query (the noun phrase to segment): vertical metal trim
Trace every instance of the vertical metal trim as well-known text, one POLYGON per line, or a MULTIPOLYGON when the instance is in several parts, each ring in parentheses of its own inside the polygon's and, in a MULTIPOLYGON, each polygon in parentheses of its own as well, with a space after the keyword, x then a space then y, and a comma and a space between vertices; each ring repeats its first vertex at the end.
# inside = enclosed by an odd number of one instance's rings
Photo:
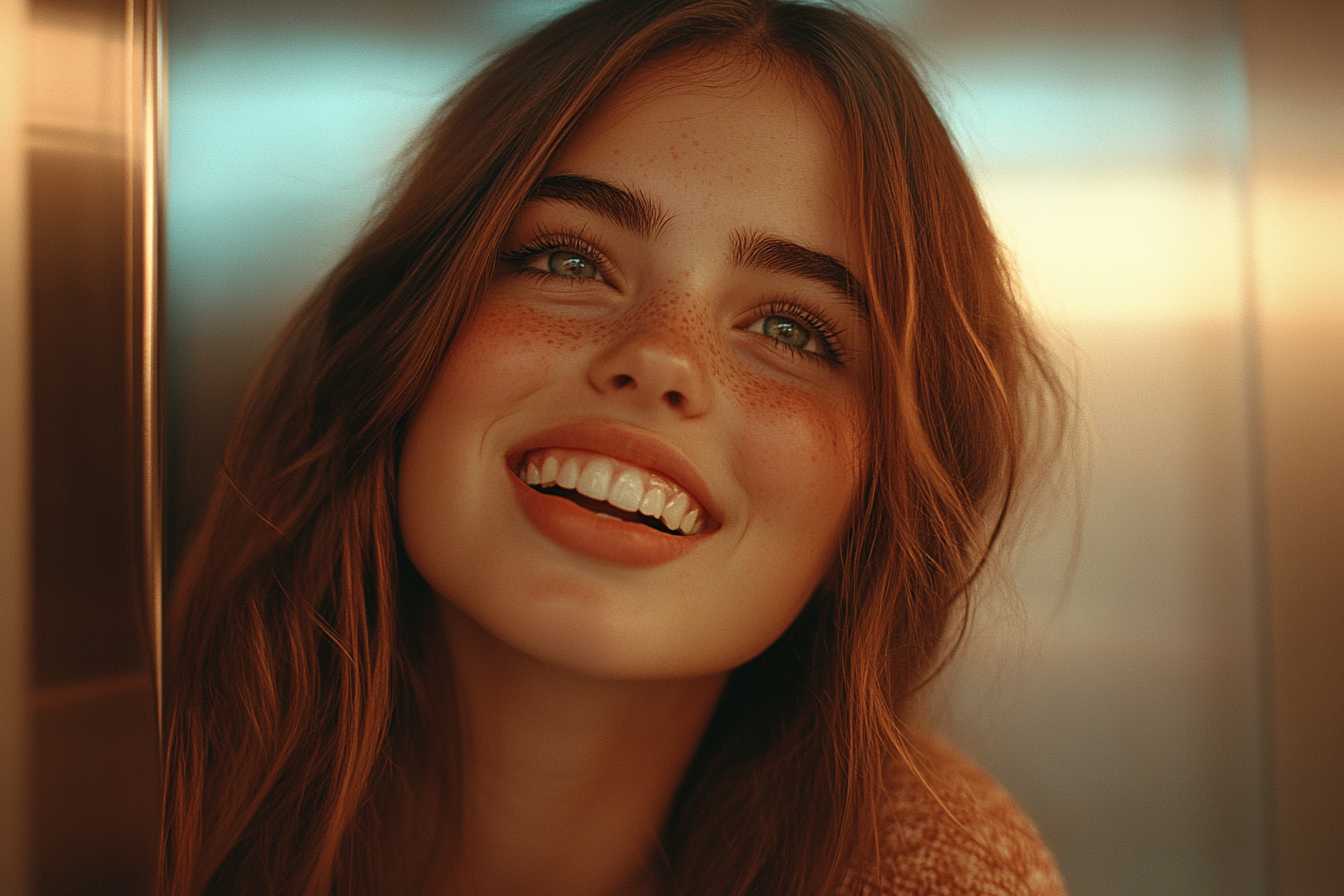
POLYGON ((130 317, 132 375, 135 446, 139 463, 137 520, 141 553, 141 587, 152 659, 159 732, 162 739, 163 654, 162 464, 159 385, 160 297, 164 99, 163 10, 159 0, 126 0, 127 69, 130 80, 127 92, 128 266, 128 310, 130 317))
POLYGON ((1344 233, 1343 103, 1333 86, 1344 72, 1344 9, 1334 0, 1277 4, 1269 0, 1241 0, 1239 6, 1249 111, 1249 171, 1247 195, 1257 349, 1259 466, 1264 562, 1268 798, 1271 893, 1293 896, 1337 895, 1344 868, 1344 782, 1339 761, 1344 740, 1344 676, 1340 675, 1344 650, 1344 565, 1339 547, 1344 530, 1344 459, 1339 434, 1344 416, 1344 359, 1338 348, 1344 329, 1344 260, 1337 251, 1344 233))
POLYGON ((144 164, 145 242, 145 299, 142 310, 145 332, 142 368, 145 376, 142 398, 145 417, 142 431, 146 446, 144 504, 146 535, 147 598, 150 606, 155 688, 162 737, 163 612, 162 497, 162 445, 160 420, 159 333, 160 310, 162 190, 164 163, 165 79, 162 4, 157 0, 146 0, 145 32, 145 55, 147 71, 145 82, 145 105, 147 116, 144 130, 147 148, 144 164))
POLYGON ((1253 586, 1255 603, 1255 682, 1258 719, 1259 780, 1257 794, 1260 804, 1259 818, 1262 855, 1259 891, 1267 896, 1275 891, 1277 860, 1274 847, 1275 814, 1273 766, 1276 748, 1273 732, 1274 694, 1272 675, 1273 647, 1269 573, 1268 523, 1266 505, 1266 461, 1261 306, 1257 280, 1252 192, 1249 77, 1246 68, 1243 26, 1239 3, 1232 4, 1233 26, 1236 32, 1243 120, 1235 158, 1237 234, 1240 263, 1240 347, 1244 360, 1242 388, 1246 412, 1253 586))

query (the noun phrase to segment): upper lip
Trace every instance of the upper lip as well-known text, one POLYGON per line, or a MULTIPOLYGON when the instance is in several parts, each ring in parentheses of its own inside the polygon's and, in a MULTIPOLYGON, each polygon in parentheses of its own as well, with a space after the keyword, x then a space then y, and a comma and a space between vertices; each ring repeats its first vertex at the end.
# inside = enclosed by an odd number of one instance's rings
POLYGON ((505 457, 511 471, 516 471, 524 455, 531 451, 544 448, 569 448, 591 451, 662 475, 678 484, 689 493, 715 523, 722 521, 722 516, 706 483, 693 464, 677 449, 653 434, 624 426, 608 420, 586 420, 564 424, 529 435, 509 450, 505 457))

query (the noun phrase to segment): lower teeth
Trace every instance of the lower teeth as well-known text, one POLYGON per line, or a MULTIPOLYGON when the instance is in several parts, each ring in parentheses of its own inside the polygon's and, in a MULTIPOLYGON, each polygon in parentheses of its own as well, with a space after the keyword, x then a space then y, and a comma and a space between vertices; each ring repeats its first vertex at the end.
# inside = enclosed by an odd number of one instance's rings
POLYGON ((632 512, 628 517, 617 516, 597 509, 591 505, 598 504, 609 507, 605 502, 599 502, 581 495, 576 491, 557 486, 530 485, 531 489, 540 493, 565 498, 588 510, 601 518, 644 525, 663 533, 675 535, 684 535, 685 533, 671 529, 662 519, 632 512))

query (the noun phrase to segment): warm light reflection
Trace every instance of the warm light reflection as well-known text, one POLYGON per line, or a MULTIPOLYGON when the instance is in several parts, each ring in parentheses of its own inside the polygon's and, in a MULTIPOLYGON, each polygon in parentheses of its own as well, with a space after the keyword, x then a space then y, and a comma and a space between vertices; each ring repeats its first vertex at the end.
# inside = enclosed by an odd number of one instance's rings
POLYGON ((1042 313, 1065 320, 1107 320, 1125 322, 1230 318, 1241 313, 1243 269, 1238 195, 1230 172, 1186 173, 1179 170, 1134 172, 1100 168, 1083 172, 1015 171, 982 179, 982 192, 1001 237, 1017 263, 1025 295, 1042 313))
POLYGON ((29 22, 27 51, 30 67, 28 78, 27 116, 29 127, 38 130, 58 130, 120 136, 126 111, 123 90, 126 62, 122 32, 107 26, 104 20, 93 17, 58 13, 45 8, 35 11, 29 22))
POLYGON ((1259 306, 1267 316, 1314 314, 1338 324, 1344 312, 1344 173, 1339 170, 1296 170, 1286 168, 1257 171, 1250 202, 1254 221, 1255 282, 1259 306))
POLYGON ((0 878, 17 892, 23 891, 31 879, 27 854, 30 790, 26 777, 29 750, 26 706, 29 681, 30 569, 30 468, 28 312, 26 305, 28 239, 23 134, 24 28, 27 4, 12 0, 0 0, 0 782, 0 878))

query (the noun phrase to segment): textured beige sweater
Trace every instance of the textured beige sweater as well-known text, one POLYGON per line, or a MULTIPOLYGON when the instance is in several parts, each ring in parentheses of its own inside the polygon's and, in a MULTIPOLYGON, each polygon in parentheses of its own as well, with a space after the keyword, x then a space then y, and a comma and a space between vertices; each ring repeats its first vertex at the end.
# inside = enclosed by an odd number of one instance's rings
POLYGON ((915 743, 921 771, 934 793, 904 766, 894 780, 892 803, 885 818, 880 857, 869 867, 851 869, 837 896, 1064 896, 1064 886, 1052 857, 1040 839, 1035 827, 1005 790, 979 768, 944 742, 924 737, 915 743))

